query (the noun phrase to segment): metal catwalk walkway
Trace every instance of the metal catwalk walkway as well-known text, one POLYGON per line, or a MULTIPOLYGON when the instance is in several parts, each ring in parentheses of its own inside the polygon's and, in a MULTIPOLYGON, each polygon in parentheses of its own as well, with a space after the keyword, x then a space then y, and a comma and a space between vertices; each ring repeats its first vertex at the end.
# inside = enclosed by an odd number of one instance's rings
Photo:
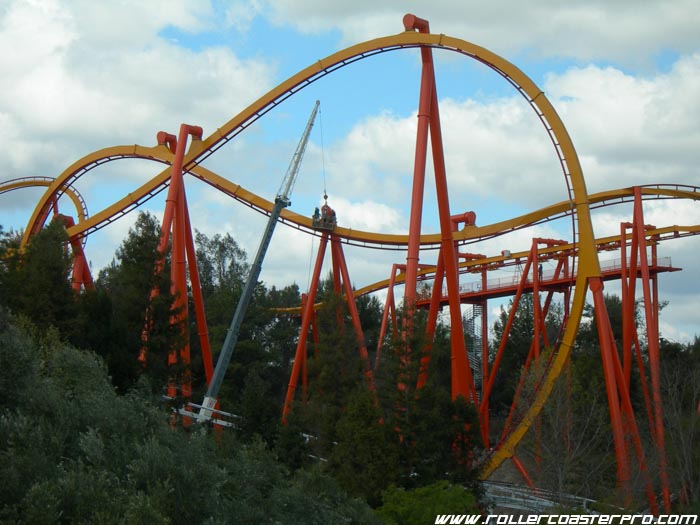
MULTIPOLYGON (((473 281, 460 284, 460 299, 462 303, 471 304, 477 304, 484 300, 515 295, 522 277, 521 273, 517 271, 517 266, 512 276, 501 277, 487 280, 485 286, 479 281, 473 281)), ((553 270, 544 270, 540 282, 540 292, 562 291, 574 285, 577 276, 575 271, 569 276, 555 277, 553 270)), ((602 277, 604 281, 620 280, 622 274, 621 259, 616 259, 600 262, 602 277)), ((680 271, 681 268, 673 267, 670 257, 662 257, 657 259, 655 265, 649 260, 649 271, 652 276, 659 273, 680 271)), ((525 285, 524 293, 532 293, 534 284, 531 278, 528 278, 525 285)), ((417 306, 424 307, 430 307, 430 298, 417 300, 417 306)), ((444 286, 441 304, 446 304, 448 301, 447 288, 444 286)))

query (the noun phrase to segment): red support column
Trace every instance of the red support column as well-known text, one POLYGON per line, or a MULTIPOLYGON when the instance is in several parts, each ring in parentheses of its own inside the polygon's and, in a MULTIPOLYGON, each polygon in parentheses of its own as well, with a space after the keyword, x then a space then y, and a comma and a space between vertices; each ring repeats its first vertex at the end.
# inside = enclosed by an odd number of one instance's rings
POLYGON ((636 278, 636 268, 632 263, 635 261, 636 251, 631 249, 630 258, 630 263, 628 268, 627 247, 627 229, 633 225, 623 222, 620 226, 621 273, 622 323, 623 321, 622 334, 622 344, 623 364, 624 374, 628 384, 630 384, 631 376, 632 348, 635 328, 636 324, 634 318, 635 301, 634 298, 634 286, 630 286, 630 281, 636 278), (631 255, 635 252, 635 256, 631 255))
POLYGON ((161 132, 158 135, 159 144, 161 141, 170 145, 175 144, 174 158, 172 164, 171 179, 167 197, 161 231, 161 237, 158 249, 159 253, 164 254, 168 244, 173 217, 176 211, 178 199, 183 182, 182 166, 186 148, 187 140, 190 135, 197 140, 201 140, 203 131, 201 127, 181 124, 179 135, 175 143, 172 135, 161 132))
POLYGON ((313 309, 320 279, 320 275, 325 255, 326 248, 329 236, 328 232, 324 231, 320 242, 311 282, 309 288, 307 299, 303 309, 301 326, 299 340, 297 346, 296 351, 282 413, 282 423, 286 424, 288 416, 291 410, 298 381, 299 375, 304 365, 306 350, 306 345, 309 329, 313 316, 313 309))
POLYGON ((656 442, 659 464, 662 494, 665 512, 670 512, 670 493, 666 462, 664 429, 663 420, 663 412, 660 382, 660 363, 658 317, 658 306, 652 293, 650 283, 651 281, 646 246, 646 239, 640 187, 634 187, 634 228, 639 249, 639 258, 641 265, 642 289, 644 299, 650 372, 652 391, 653 412, 655 421, 655 427, 652 432, 656 437, 656 442))
POLYGON ((355 333, 359 354, 364 366, 364 375, 371 392, 376 392, 373 373, 371 368, 367 349, 352 288, 340 240, 337 236, 332 234, 331 237, 331 247, 334 260, 334 265, 338 268, 341 275, 349 311, 355 333))
MULTIPOLYGON (((307 363, 308 351, 303 351, 299 356, 302 360, 301 365, 302 387, 302 395, 303 403, 306 404, 308 397, 308 376, 307 363)), ((303 293, 301 299, 301 303, 302 311, 305 311, 308 300, 308 294, 303 293)), ((311 310, 313 318, 313 306, 311 310)))
POLYGON ((534 327, 533 341, 534 359, 537 360, 540 356, 540 340, 543 334, 547 334, 543 327, 544 321, 540 306, 540 299, 539 295, 540 281, 541 274, 540 269, 541 264, 538 259, 538 244, 537 239, 533 239, 531 248, 530 257, 532 261, 531 270, 532 270, 533 292, 532 296, 533 312, 533 329, 534 327))
POLYGON ((630 489, 629 484, 631 479, 629 462, 624 435, 624 429, 622 417, 620 410, 620 400, 618 396, 618 386, 616 381, 613 352, 617 352, 614 342, 603 295, 603 285, 600 276, 590 279, 589 287, 594 299, 594 306, 601 350, 601 354, 610 414, 614 445, 617 464, 617 479, 625 495, 627 504, 630 499, 630 489))
MULTIPOLYGON (((74 292, 79 293, 83 287, 87 290, 94 290, 94 284, 93 280, 80 238, 76 236, 69 238, 69 244, 70 244, 73 256, 73 265, 71 275, 71 286, 74 292)), ((72 217, 58 213, 58 208, 54 201, 54 219, 58 219, 62 221, 63 225, 67 229, 74 226, 75 222, 72 217)))
POLYGON ((205 375, 206 384, 208 385, 213 375, 213 363, 206 319, 205 310, 196 258, 196 252, 192 232, 188 208, 185 201, 185 228, 186 254, 187 258, 197 326, 205 375))
MULTIPOLYGON (((177 199, 176 208, 173 218, 171 267, 171 291, 174 296, 174 317, 172 322, 179 325, 183 339, 183 343, 179 350, 180 378, 180 395, 187 400, 191 397, 190 356, 189 333, 187 324, 188 314, 188 299, 186 269, 185 228, 185 188, 182 184, 177 199)), ((171 350, 174 364, 178 361, 175 350, 171 350)))
MULTIPOLYGON (((188 136, 192 135, 193 139, 200 140, 203 132, 201 127, 182 124, 177 140, 173 135, 160 131, 157 136, 159 144, 167 144, 174 153, 170 182, 161 229, 161 234, 158 250, 159 258, 156 263, 155 274, 161 273, 165 262, 165 255, 172 232, 171 283, 171 289, 176 296, 174 306, 178 311, 171 322, 182 323, 187 317, 187 291, 185 261, 186 243, 185 237, 186 209, 182 168, 188 136)), ((189 369, 183 371, 184 377, 182 394, 186 397, 191 396, 191 384, 189 380, 189 369)), ((189 343, 185 340, 185 345, 180 351, 181 357, 184 363, 189 367, 189 343)), ((173 350, 168 354, 168 364, 172 366, 178 362, 177 351, 173 350)), ((177 393, 175 385, 170 383, 167 388, 167 395, 174 398, 177 393)), ((146 341, 151 322, 147 320, 142 335, 142 340, 146 341)), ((145 364, 146 354, 145 345, 143 346, 138 360, 145 364)), ((158 292, 155 288, 151 293, 152 300, 158 292)))
MULTIPOLYGON (((412 314, 415 306, 423 196, 427 153, 427 136, 430 132, 441 232, 441 249, 443 254, 448 290, 448 296, 451 326, 451 337, 452 353, 451 357, 452 397, 463 396, 477 405, 477 399, 471 372, 469 367, 463 333, 456 253, 454 248, 441 133, 432 54, 430 47, 421 47, 422 69, 418 116, 418 124, 414 165, 414 174, 409 231, 405 293, 404 298, 407 311, 407 335, 410 335, 412 314)), ((418 31, 422 33, 429 33, 429 25, 427 21, 409 14, 404 17, 404 26, 407 31, 418 31)))
MULTIPOLYGON (((410 217, 409 222, 409 235, 407 251, 404 299, 407 321, 407 327, 410 332, 413 311, 415 307, 421 231, 427 150, 428 131, 431 118, 430 112, 432 101, 432 92, 434 84, 433 61, 431 49, 424 46, 421 50, 422 68, 417 121, 416 146, 414 156, 414 167, 410 217)), ((412 15, 406 15, 403 20, 406 31, 418 30, 422 33, 429 33, 429 23, 412 15)))
POLYGON ((478 405, 473 379, 469 365, 463 331, 457 259, 453 236, 442 139, 437 95, 433 76, 430 128, 432 150, 441 234, 441 242, 448 292, 452 356, 452 394, 453 400, 460 396, 472 401, 474 405, 478 405))
POLYGON ((440 308, 442 297, 442 293, 444 274, 444 258, 441 250, 438 255, 437 265, 435 270, 435 274, 426 328, 426 345, 422 352, 424 352, 420 359, 419 372, 416 388, 420 389, 424 387, 427 381, 427 376, 430 360, 430 356, 432 349, 432 345, 437 324, 437 318, 440 308))
POLYGON ((392 330, 394 338, 397 338, 396 313, 394 294, 394 290, 397 272, 405 271, 406 265, 393 264, 388 286, 387 289, 387 296, 383 313, 375 358, 374 371, 377 373, 381 357, 381 352, 385 337, 390 316, 391 316, 392 330))

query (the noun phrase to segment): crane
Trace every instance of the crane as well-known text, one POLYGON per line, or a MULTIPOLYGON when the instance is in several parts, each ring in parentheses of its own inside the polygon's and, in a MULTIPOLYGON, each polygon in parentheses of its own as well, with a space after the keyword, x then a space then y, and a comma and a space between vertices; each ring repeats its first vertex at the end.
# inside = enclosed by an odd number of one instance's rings
POLYGON ((263 262, 278 220, 283 209, 291 205, 290 197, 320 104, 317 100, 295 152, 275 198, 274 205, 262 237, 234 315, 230 325, 211 380, 197 417, 198 421, 206 421, 210 419, 214 410, 222 382, 238 338, 242 322, 246 313, 261 271, 263 262))

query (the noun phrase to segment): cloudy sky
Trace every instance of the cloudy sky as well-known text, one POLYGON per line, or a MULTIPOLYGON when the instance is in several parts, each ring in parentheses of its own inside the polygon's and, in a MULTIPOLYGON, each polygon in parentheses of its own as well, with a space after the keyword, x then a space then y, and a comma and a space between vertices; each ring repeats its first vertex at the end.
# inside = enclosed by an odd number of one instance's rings
MULTIPOLYGON (((331 2, 318 0, 175 1, 0 0, 0 140, 4 147, 2 180, 31 176, 56 176, 73 162, 96 149, 119 144, 154 145, 157 131, 177 132, 181 122, 203 126, 205 136, 288 77, 316 61, 354 43, 403 31, 402 16, 409 11, 430 21, 431 31, 464 39, 491 50, 517 65, 543 89, 566 125, 578 151, 589 192, 646 184, 700 184, 700 13, 695 0, 537 1, 495 0, 491 2, 432 0, 331 2)), ((285 102, 205 162, 209 169, 267 198, 273 198, 316 98, 322 106, 295 189, 292 210, 309 215, 326 188, 342 225, 372 231, 407 232, 420 65, 418 50, 403 50, 363 60, 317 82, 285 102)), ((435 59, 452 212, 475 210, 479 225, 511 217, 567 198, 555 151, 535 115, 522 98, 494 72, 462 56, 436 50, 435 59)), ((684 271, 660 276, 661 297, 670 303, 661 316, 663 336, 684 342, 700 332, 700 274, 696 256, 700 238, 686 238, 662 244, 660 251, 684 271)), ((186 181, 193 226, 208 234, 229 232, 252 254, 266 219, 192 179, 186 181)), ((161 167, 131 159, 94 170, 76 183, 93 215, 160 171, 161 167)), ((268 284, 307 286, 314 241, 287 227, 279 227, 261 277, 268 284)), ((388 277, 391 262, 405 262, 405 253, 347 250, 351 275, 357 287, 388 277)), ((700 202, 659 201, 645 204, 646 221, 657 226, 700 224, 700 202)), ((0 195, 0 223, 6 230, 23 228, 42 191, 28 189, 0 195)), ((107 264, 134 219, 128 216, 91 236, 86 250, 95 270, 107 264)), ((551 224, 469 248, 492 256, 504 249, 528 249, 532 236, 569 237, 565 226, 551 224)), ((620 220, 629 220, 629 208, 620 206, 593 214, 597 236, 617 233, 620 220)), ((426 191, 425 231, 438 230, 431 184, 426 191)), ((162 216, 163 196, 148 202, 147 209, 162 216)), ((434 262, 434 254, 425 254, 424 262, 434 262)))

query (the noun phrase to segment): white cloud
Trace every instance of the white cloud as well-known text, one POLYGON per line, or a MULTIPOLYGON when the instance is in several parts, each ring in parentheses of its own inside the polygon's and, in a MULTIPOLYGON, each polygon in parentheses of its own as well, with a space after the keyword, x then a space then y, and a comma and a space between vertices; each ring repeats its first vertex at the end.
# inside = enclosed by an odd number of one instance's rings
POLYGON ((364 0, 349 3, 314 0, 276 0, 267 2, 271 19, 278 24, 290 25, 303 32, 315 33, 336 29, 342 33, 344 45, 403 31, 402 16, 409 12, 429 21, 432 33, 441 33, 465 39, 502 54, 527 53, 537 56, 552 56, 578 59, 586 61, 604 59, 626 64, 648 65, 661 50, 693 51, 698 48, 697 28, 700 23, 700 15, 693 0, 680 0, 665 2, 625 0, 612 3, 603 1, 539 2, 535 3, 510 0, 498 0, 490 2, 435 0, 427 4, 419 0, 392 0, 380 3, 364 0))
POLYGON ((589 190, 594 191, 631 185, 661 182, 694 184, 698 182, 697 167, 700 156, 697 147, 700 135, 697 123, 700 116, 700 102, 695 95, 700 88, 700 53, 679 58, 669 73, 644 78, 631 76, 611 67, 603 68, 592 66, 571 69, 560 75, 551 75, 544 88, 560 113, 580 155, 589 190))
POLYGON ((159 37, 159 31, 172 26, 187 31, 196 31, 206 27, 207 4, 194 5, 188 2, 132 2, 108 5, 91 2, 56 3, 17 1, 0 15, 0 45, 6 50, 21 49, 21 53, 5 52, 0 58, 4 81, 0 81, 0 112, 6 149, 11 152, 12 169, 17 175, 56 170, 92 150, 124 141, 128 143, 155 144, 155 133, 162 129, 177 134, 180 122, 202 125, 208 135, 238 108, 242 108, 273 84, 271 67, 261 60, 241 60, 229 48, 211 47, 196 51, 177 46, 159 37))
POLYGON ((257 0, 250 0, 248 1, 236 1, 232 2, 227 11, 225 17, 226 23, 243 33, 248 32, 255 17, 263 13, 263 7, 261 2, 257 0))
POLYGON ((403 118, 387 112, 377 116, 371 116, 357 123, 344 139, 328 148, 326 169, 329 178, 328 186, 334 193, 340 190, 345 197, 353 199, 376 199, 395 204, 399 203, 404 204, 410 196, 410 180, 407 175, 412 174, 413 156, 412 152, 415 145, 415 116, 403 118))
POLYGON ((339 224, 344 227, 371 232, 394 233, 406 233, 407 230, 402 223, 402 216, 399 210, 373 200, 367 200, 355 202, 342 198, 337 197, 332 199, 331 204, 337 215, 339 224))

